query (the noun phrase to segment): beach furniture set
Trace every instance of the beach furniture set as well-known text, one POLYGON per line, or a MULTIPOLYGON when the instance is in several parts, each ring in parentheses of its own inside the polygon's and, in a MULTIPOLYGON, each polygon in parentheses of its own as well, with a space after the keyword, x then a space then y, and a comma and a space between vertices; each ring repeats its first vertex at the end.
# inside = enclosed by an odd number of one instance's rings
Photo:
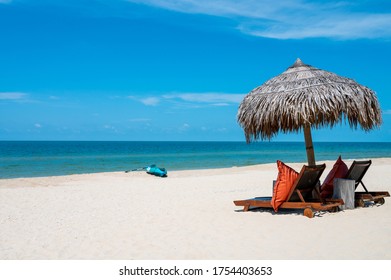
POLYGON ((355 130, 359 124, 365 131, 380 127, 382 119, 380 106, 374 91, 356 82, 352 79, 343 77, 331 72, 319 69, 304 63, 299 58, 281 74, 272 78, 249 92, 240 103, 237 116, 238 123, 243 128, 247 143, 259 140, 269 140, 280 132, 304 132, 304 137, 308 163, 299 173, 277 160, 279 174, 271 197, 258 197, 251 199, 233 201, 236 206, 243 206, 244 212, 254 208, 273 208, 275 212, 282 208, 303 209, 305 216, 312 218, 315 211, 333 211, 353 208, 357 206, 362 206, 369 201, 378 204, 383 204, 389 193, 368 191, 361 181, 372 161, 354 161, 350 168, 339 158, 319 189, 319 179, 326 165, 316 165, 314 149, 311 130, 328 125, 332 127, 344 119, 355 130), (361 183, 365 192, 357 192, 356 189, 361 183))
MULTIPOLYGON (((330 198, 324 198, 319 189, 320 182, 319 180, 326 166, 325 164, 310 166, 304 165, 298 174, 292 169, 281 162, 277 161, 279 172, 276 184, 273 188, 273 196, 269 197, 256 197, 251 199, 239 200, 234 201, 235 206, 243 206, 243 211, 247 211, 255 209, 274 209, 275 213, 280 209, 303 209, 303 215, 309 218, 313 218, 316 211, 324 211, 335 212, 343 209, 344 199, 338 196, 338 189, 334 190, 334 195, 330 198), (289 180, 294 183, 289 186, 289 180)), ((352 185, 352 192, 344 192, 353 199, 356 207, 363 207, 366 202, 372 202, 378 204, 385 204, 385 198, 391 195, 385 191, 368 191, 362 180, 371 163, 371 159, 367 161, 354 161, 343 178, 339 178, 344 180, 352 185), (356 189, 361 184, 365 191, 358 192, 356 189)), ((330 173, 334 172, 335 164, 333 169, 330 173)), ((340 187, 344 187, 343 183, 340 187)))

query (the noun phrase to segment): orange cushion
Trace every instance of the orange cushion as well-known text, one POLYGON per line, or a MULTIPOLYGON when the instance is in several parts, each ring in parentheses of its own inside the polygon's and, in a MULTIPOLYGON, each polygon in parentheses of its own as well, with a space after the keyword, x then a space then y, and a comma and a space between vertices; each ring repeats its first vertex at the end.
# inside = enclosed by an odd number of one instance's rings
POLYGON ((342 161, 341 156, 339 156, 333 167, 327 176, 323 183, 321 187, 321 197, 324 198, 330 198, 333 194, 333 184, 334 178, 343 178, 347 175, 348 169, 347 165, 342 161))
POLYGON ((275 185, 272 198, 271 203, 275 212, 277 212, 281 204, 286 201, 293 185, 299 174, 295 170, 281 162, 282 161, 277 161, 278 173, 277 181, 275 185))

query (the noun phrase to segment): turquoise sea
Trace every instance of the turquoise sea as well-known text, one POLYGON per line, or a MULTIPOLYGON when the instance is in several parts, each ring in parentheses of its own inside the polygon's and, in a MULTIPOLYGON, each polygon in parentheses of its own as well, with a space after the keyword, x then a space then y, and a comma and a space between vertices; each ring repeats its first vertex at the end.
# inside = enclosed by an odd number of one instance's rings
MULTIPOLYGON (((140 168, 153 164, 167 169, 168 171, 188 169, 194 170, 201 169, 251 165, 265 163, 271 163, 281 160, 285 162, 306 162, 306 156, 304 143, 296 142, 260 142, 249 144, 242 142, 134 142, 96 141, 0 141, 0 178, 32 177, 115 171, 122 171, 140 168)), ((316 160, 319 163, 325 160, 335 160, 340 154, 345 159, 391 157, 391 142, 383 143, 351 143, 319 142, 314 144, 316 160)))

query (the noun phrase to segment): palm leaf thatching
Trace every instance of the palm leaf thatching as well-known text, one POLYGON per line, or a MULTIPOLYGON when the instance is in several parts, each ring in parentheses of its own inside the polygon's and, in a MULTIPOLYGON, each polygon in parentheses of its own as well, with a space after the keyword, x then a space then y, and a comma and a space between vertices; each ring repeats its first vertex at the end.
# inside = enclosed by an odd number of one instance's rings
MULTIPOLYGON (((333 127, 344 119, 348 121, 351 127, 356 129, 359 125, 366 131, 380 126, 382 122, 380 106, 374 91, 348 78, 342 77, 330 72, 318 69, 304 63, 298 58, 294 64, 281 74, 269 80, 262 85, 254 89, 244 98, 239 107, 237 118, 244 131, 247 143, 257 140, 270 139, 281 131, 285 133, 304 130, 307 149, 307 154, 309 158, 308 150, 313 153, 310 128, 318 128, 328 126, 333 127)), ((314 158, 308 161, 310 165, 315 164, 314 158)))

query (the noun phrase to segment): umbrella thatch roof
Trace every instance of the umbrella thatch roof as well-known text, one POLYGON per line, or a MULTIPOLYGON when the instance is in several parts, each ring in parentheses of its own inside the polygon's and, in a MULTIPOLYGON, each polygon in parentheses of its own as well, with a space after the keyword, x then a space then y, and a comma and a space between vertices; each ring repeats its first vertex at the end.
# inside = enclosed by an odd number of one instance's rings
POLYGON ((251 91, 243 100, 239 107, 237 118, 244 130, 247 142, 260 139, 270 139, 280 131, 285 132, 300 131, 305 126, 316 128, 327 126, 332 127, 346 118, 352 128, 357 128, 358 124, 366 131, 379 126, 382 122, 380 107, 374 91, 348 78, 342 77, 330 72, 318 69, 304 63, 298 58, 295 63, 284 72, 251 91))

